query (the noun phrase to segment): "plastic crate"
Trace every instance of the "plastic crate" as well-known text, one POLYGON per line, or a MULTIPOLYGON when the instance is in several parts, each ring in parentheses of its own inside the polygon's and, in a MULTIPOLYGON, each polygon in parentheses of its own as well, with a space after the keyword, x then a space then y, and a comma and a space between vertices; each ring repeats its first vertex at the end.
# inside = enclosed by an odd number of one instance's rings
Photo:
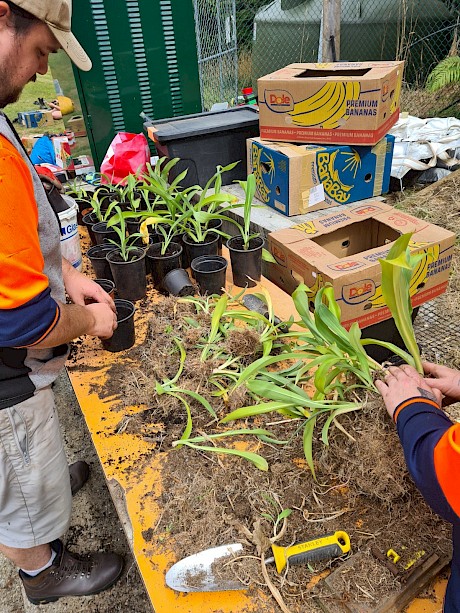
POLYGON ((198 184, 203 187, 216 170, 217 165, 225 166, 236 161, 241 161, 234 169, 222 175, 222 184, 227 185, 236 180, 244 180, 247 176, 246 140, 259 134, 258 110, 251 106, 242 106, 220 111, 203 113, 160 120, 150 120, 144 123, 144 127, 153 141, 160 157, 181 158, 171 171, 170 181, 187 168, 187 175, 181 183, 183 188, 198 184))

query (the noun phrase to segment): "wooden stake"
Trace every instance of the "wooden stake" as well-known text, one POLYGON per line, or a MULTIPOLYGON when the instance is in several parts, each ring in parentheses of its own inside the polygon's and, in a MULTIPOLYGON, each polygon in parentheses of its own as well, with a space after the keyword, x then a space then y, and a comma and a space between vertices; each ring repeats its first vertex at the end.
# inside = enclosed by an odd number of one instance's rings
POLYGON ((332 62, 340 60, 340 35, 341 13, 341 0, 323 0, 322 29, 322 62, 332 62))

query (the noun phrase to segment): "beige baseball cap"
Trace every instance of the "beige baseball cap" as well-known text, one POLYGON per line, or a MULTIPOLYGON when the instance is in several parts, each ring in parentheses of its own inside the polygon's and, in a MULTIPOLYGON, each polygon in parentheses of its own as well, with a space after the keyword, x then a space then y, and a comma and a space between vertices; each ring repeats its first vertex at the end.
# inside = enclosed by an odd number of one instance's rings
POLYGON ((77 67, 84 71, 89 71, 92 66, 92 62, 84 50, 71 31, 72 0, 13 0, 13 3, 30 13, 47 24, 64 50, 77 67))

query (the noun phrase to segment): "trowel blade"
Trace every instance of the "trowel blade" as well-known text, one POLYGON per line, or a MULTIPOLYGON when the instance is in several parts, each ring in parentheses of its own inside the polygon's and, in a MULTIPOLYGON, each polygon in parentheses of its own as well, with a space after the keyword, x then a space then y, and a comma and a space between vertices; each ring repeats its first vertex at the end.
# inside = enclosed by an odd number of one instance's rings
POLYGON ((212 567, 220 562, 225 563, 227 558, 229 560, 244 549, 240 543, 234 543, 204 550, 194 555, 186 557, 175 564, 167 571, 165 579, 168 586, 176 591, 185 592, 204 592, 217 591, 240 590, 246 589, 247 586, 235 579, 226 579, 221 577, 215 578, 212 567))

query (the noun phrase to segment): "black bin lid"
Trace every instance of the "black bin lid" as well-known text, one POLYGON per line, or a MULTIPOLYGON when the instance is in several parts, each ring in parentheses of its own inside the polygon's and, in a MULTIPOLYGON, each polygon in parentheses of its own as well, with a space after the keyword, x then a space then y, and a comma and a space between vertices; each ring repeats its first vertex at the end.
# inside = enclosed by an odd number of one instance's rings
POLYGON ((157 130, 154 135, 155 139, 161 142, 168 142, 207 134, 227 131, 249 127, 258 126, 259 118, 258 110, 251 106, 246 105, 218 111, 195 114, 159 120, 153 120, 145 123, 144 127, 153 127, 157 130))

